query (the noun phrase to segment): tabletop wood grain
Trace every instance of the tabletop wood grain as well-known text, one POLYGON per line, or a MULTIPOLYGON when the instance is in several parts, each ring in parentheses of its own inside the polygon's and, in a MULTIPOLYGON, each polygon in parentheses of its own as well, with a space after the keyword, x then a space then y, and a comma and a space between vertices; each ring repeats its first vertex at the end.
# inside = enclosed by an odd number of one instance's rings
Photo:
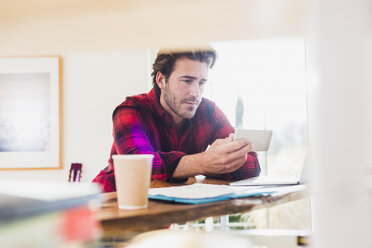
MULTIPOLYGON (((182 223, 212 216, 216 216, 246 212, 262 208, 270 207, 276 205, 304 198, 309 195, 306 190, 302 190, 291 193, 279 194, 270 196, 250 197, 204 204, 193 205, 156 201, 149 200, 148 208, 136 210, 122 210, 117 207, 116 192, 108 193, 104 194, 105 200, 101 208, 97 213, 97 217, 101 224, 105 236, 113 236, 123 234, 127 232, 142 232, 161 228, 165 228, 174 223, 182 223)), ((163 187, 179 185, 192 184, 196 182, 219 184, 228 184, 229 182, 210 179, 205 179, 199 180, 191 177, 185 184, 174 184, 158 181, 153 181, 150 187, 163 187)))

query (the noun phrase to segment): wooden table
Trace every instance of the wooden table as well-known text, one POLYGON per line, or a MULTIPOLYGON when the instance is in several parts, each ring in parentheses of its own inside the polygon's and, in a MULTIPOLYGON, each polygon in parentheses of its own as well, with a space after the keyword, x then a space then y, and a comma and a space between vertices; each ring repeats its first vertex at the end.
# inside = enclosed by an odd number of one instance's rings
MULTIPOLYGON (((165 228, 174 223, 182 223, 212 216, 216 216, 240 213, 268 207, 304 198, 308 196, 308 192, 305 190, 295 192, 265 196, 244 198, 197 205, 177 204, 168 202, 152 201, 150 199, 148 208, 137 210, 122 210, 117 207, 116 192, 108 193, 104 194, 106 199, 97 215, 102 227, 104 237, 113 237, 123 235, 130 233, 138 233, 151 230, 165 228)), ((227 184, 229 182, 210 179, 206 179, 199 181, 194 178, 190 178, 186 184, 191 184, 197 182, 219 184, 227 184)), ((153 181, 150 187, 161 187, 178 185, 182 184, 171 184, 159 181, 153 181)))

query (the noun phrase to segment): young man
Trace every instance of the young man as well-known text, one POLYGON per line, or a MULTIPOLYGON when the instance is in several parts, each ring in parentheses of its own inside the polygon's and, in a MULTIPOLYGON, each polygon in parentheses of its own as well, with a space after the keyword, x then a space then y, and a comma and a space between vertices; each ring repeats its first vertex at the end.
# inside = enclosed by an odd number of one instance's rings
POLYGON ((237 180, 260 175, 260 168, 256 153, 251 150, 251 145, 246 139, 233 141, 233 135, 234 129, 220 109, 212 102, 202 97, 204 86, 207 81, 208 69, 213 67, 216 59, 216 52, 211 48, 203 50, 176 52, 160 50, 153 65, 153 88, 149 93, 129 97, 120 105, 116 108, 113 114, 113 132, 114 140, 108 166, 92 181, 100 183, 105 192, 116 191, 112 155, 117 154, 154 154, 152 173, 152 180, 175 181, 186 181, 188 177, 202 174, 211 177, 229 180, 237 180))

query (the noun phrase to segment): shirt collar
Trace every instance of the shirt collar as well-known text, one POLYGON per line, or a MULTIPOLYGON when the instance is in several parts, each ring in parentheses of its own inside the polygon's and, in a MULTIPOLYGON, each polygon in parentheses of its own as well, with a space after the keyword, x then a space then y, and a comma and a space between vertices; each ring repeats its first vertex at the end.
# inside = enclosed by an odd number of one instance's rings
POLYGON ((160 101, 153 88, 148 92, 147 96, 148 95, 149 102, 151 106, 157 115, 163 118, 165 117, 163 116, 167 116, 169 115, 162 106, 161 107, 160 101))

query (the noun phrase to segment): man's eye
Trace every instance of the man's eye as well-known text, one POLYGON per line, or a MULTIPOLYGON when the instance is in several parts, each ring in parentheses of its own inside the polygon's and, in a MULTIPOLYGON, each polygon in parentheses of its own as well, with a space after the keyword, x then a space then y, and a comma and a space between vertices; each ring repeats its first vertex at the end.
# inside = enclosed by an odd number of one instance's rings
POLYGON ((192 83, 192 80, 188 79, 184 79, 181 81, 188 83, 192 83))

